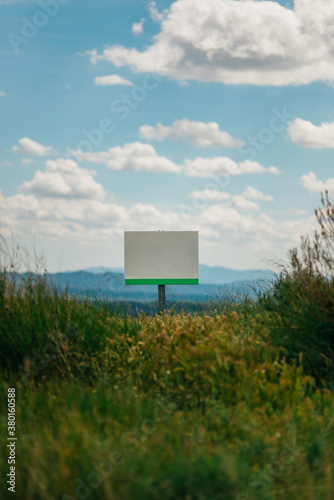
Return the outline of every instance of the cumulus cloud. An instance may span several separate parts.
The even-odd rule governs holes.
[[[153,147],[148,144],[143,144],[139,142],[129,143],[122,146],[118,146],[110,149],[111,157],[106,163],[107,167],[116,170],[124,170],[131,171],[144,170],[154,172],[162,171],[178,173],[180,169],[175,163],[164,156],[158,155]]]
[[[163,126],[160,122],[153,127],[149,125],[144,125],[140,127],[140,136],[145,139],[162,141],[168,139],[170,139],[178,142],[183,141],[198,147],[209,148],[218,148],[222,147],[233,148],[237,148],[243,146],[243,141],[232,137],[231,135],[226,132],[219,129],[218,123],[214,122],[200,122],[188,120],[186,117],[180,120],[175,120],[171,126]]]
[[[222,157],[206,158],[198,157],[193,160],[186,159],[184,162],[184,172],[187,176],[194,177],[208,177],[216,175],[237,175],[261,173],[268,173],[277,174],[281,173],[276,167],[272,166],[267,168],[255,161],[248,160],[238,163],[235,162],[227,157]]]
[[[260,206],[252,200],[262,200],[271,201],[274,199],[270,196],[267,196],[253,187],[249,186],[243,193],[236,195],[232,197],[229,193],[217,190],[218,189],[211,189],[207,188],[203,190],[199,191],[193,191],[187,196],[195,200],[211,202],[225,201],[229,203],[225,205],[231,207],[241,212],[249,212],[253,211],[260,210]]]
[[[5,97],[5,95],[6,95],[4,91],[0,91],[0,97]]]
[[[131,81],[124,78],[116,74],[112,74],[114,75],[99,76],[95,77],[94,80],[95,85],[99,86],[103,86],[122,85],[133,86],[133,84]]]
[[[56,153],[52,146],[45,146],[29,138],[26,137],[19,139],[19,146],[13,146],[12,151],[19,154],[27,155],[44,156],[48,156],[52,155]]]
[[[316,223],[315,217],[294,219],[278,222],[258,211],[256,207],[235,196],[231,202],[205,205],[202,210],[197,210],[195,214],[183,211],[181,206],[173,210],[162,210],[150,204],[138,204],[128,207],[104,200],[81,198],[56,198],[51,196],[39,198],[31,194],[22,193],[8,198],[0,194],[0,209],[2,214],[11,213],[11,220],[8,228],[13,226],[20,235],[29,236],[34,234],[38,226],[40,237],[62,238],[86,244],[93,241],[97,244],[103,243],[116,236],[122,241],[124,229],[129,230],[157,230],[163,228],[167,230],[198,230],[201,236],[203,255],[207,247],[213,259],[216,251],[226,259],[227,254],[235,263],[235,256],[239,255],[246,262],[247,255],[261,251],[261,255],[271,257],[280,248],[280,255],[299,242],[299,235],[313,231]],[[3,217],[3,228],[7,218]]]
[[[135,35],[143,33],[143,25],[145,21],[145,18],[143,18],[137,23],[133,23],[132,27],[132,31]]]
[[[20,189],[23,192],[30,192],[48,197],[88,198],[95,199],[101,199],[105,197],[105,192],[102,186],[92,178],[96,175],[95,171],[88,171],[79,167],[75,161],[70,159],[58,159],[54,161],[50,160],[46,161],[46,168],[44,172],[38,170],[31,181],[24,182]]]
[[[238,211],[247,212],[261,209],[259,205],[251,201],[244,196],[244,194],[236,195],[232,197],[229,193],[207,188],[203,190],[199,191],[194,191],[189,194],[188,193],[188,197],[202,202],[215,202],[224,201],[228,202],[224,205],[237,209]],[[198,205],[193,204],[196,209]],[[201,203],[203,209],[205,205]]]
[[[162,24],[160,33],[154,36],[151,44],[143,50],[116,45],[106,46],[101,54],[97,53],[96,49],[88,52],[93,63],[100,61],[108,61],[118,67],[129,65],[134,72],[145,72],[154,71],[178,80],[216,81],[231,84],[247,84],[280,86],[305,84],[315,81],[334,81],[334,35],[332,27],[334,23],[334,2],[326,0],[295,0],[293,10],[274,1],[249,0],[245,1],[231,0],[208,0],[204,2],[193,2],[193,0],[175,0],[166,13],[160,14],[153,3],[150,8],[151,17]]]
[[[239,211],[244,212],[248,212],[258,210],[260,209],[260,206],[256,203],[247,199],[242,195],[237,195],[233,197],[231,205]]]
[[[301,185],[306,189],[311,192],[315,192],[319,193],[327,191],[332,195],[334,194],[334,178],[329,178],[324,182],[318,179],[318,178],[313,172],[309,172],[301,177]]]
[[[261,192],[255,188],[251,186],[248,186],[244,192],[242,194],[243,197],[250,200],[258,200],[269,201],[273,201],[274,199],[273,197],[269,195],[265,195]]]
[[[70,150],[69,152],[79,161],[83,161],[97,163],[102,163],[112,170],[139,171],[182,173],[190,177],[210,177],[216,175],[238,175],[260,173],[267,173],[278,174],[282,173],[276,167],[272,166],[266,168],[256,161],[245,160],[239,164],[227,157],[219,157],[209,158],[197,157],[194,159],[185,159],[183,163],[179,165],[166,157],[158,154],[152,145],[139,142],[134,142],[111,148],[107,151],[93,152],[84,152],[80,150]]]
[[[244,212],[249,212],[253,211],[260,210],[259,204],[250,200],[265,201],[272,201],[275,199],[268,195],[264,195],[262,192],[251,186],[248,186],[244,192],[239,195],[237,195],[232,198],[232,202],[231,206],[232,206],[238,210]]]
[[[133,142],[111,148],[108,150],[95,153],[84,153],[79,150],[74,150],[70,152],[81,161],[103,163],[109,168],[113,170],[136,171],[165,172],[170,172],[177,173],[181,171],[180,167],[166,157],[158,154],[152,145],[138,142]]]
[[[232,197],[229,193],[220,191],[213,189],[205,188],[207,189],[202,190],[194,191],[188,194],[188,197],[194,199],[200,200],[217,201],[221,201],[228,200]]]
[[[334,122],[329,123],[325,122],[319,126],[313,125],[310,121],[306,121],[300,118],[296,118],[293,122],[290,123],[287,129],[288,134],[292,142],[306,148],[320,149],[323,148],[334,148]]]
[[[155,1],[151,1],[148,5],[148,9],[150,14],[151,19],[155,22],[160,23],[163,21],[168,12],[168,9],[166,9],[162,12],[159,11],[156,6],[156,2]]]

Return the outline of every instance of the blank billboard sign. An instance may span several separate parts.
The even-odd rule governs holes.
[[[124,255],[125,285],[146,284],[156,284],[160,285],[177,284],[199,284],[198,231],[124,231]]]

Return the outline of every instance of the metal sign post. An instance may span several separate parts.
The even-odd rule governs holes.
[[[166,300],[165,289],[165,285],[158,285],[158,309],[159,313],[161,313],[165,311],[166,307]]]

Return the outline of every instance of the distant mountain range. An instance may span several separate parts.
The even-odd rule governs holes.
[[[166,286],[166,298],[170,301],[189,301],[202,302],[222,295],[246,293],[253,296],[261,289],[267,288],[276,275],[272,271],[264,270],[254,270],[242,271],[219,267],[210,267],[206,265],[199,265],[200,285],[172,285]],[[125,286],[123,270],[118,268],[108,268],[100,266],[83,270],[48,274],[50,280],[62,290],[66,289],[69,294],[80,296],[102,297],[122,301],[151,302],[157,300],[157,286],[147,285]]]

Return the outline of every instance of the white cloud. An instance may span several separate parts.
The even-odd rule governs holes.
[[[164,19],[168,12],[168,9],[165,9],[162,13],[158,11],[157,6],[156,8],[156,3],[155,1],[151,1],[148,5],[148,9],[150,14],[151,19],[155,22],[161,23]]]
[[[309,172],[301,177],[301,186],[310,191],[319,193],[327,191],[332,195],[334,194],[334,178],[330,178],[323,182],[317,178],[317,177],[313,172]]]
[[[306,121],[300,118],[296,118],[293,122],[290,123],[287,129],[288,134],[292,142],[306,148],[320,149],[323,148],[334,148],[334,122],[329,123],[325,122],[319,126],[313,125],[310,121]]]
[[[168,139],[171,139],[178,142],[185,141],[198,147],[209,148],[220,148],[222,147],[235,148],[243,146],[243,141],[232,137],[231,135],[224,131],[219,130],[219,125],[215,122],[201,122],[191,121],[186,118],[179,120],[175,120],[171,126],[163,126],[160,122],[154,127],[148,125],[144,125],[139,128],[141,137],[150,140],[156,140],[160,141]]]
[[[203,209],[197,208],[194,213],[184,210],[184,206],[180,205],[173,209],[162,210],[150,204],[137,204],[129,207],[99,199],[55,197],[50,196],[38,198],[34,195],[22,193],[14,196],[6,197],[0,193],[0,211],[2,215],[2,234],[10,236],[12,229],[18,237],[33,238],[37,230],[40,238],[47,238],[56,242],[66,240],[70,246],[76,242],[82,245],[94,245],[96,250],[111,242],[122,249],[124,230],[187,230],[198,230],[201,238],[201,261],[221,264],[219,265],[245,267],[251,266],[259,267],[261,259],[284,258],[288,249],[299,243],[300,234],[312,233],[316,225],[316,217],[291,218],[282,222],[277,222],[260,211],[254,206],[237,197],[227,202],[204,205]],[[189,199],[187,208],[194,204]]]
[[[251,186],[248,186],[244,192],[242,194],[243,197],[247,199],[254,200],[273,201],[274,199],[273,197],[269,195],[265,195],[261,192],[255,188]]]
[[[232,197],[229,193],[209,188],[199,191],[194,191],[187,195],[188,197],[202,202],[223,201],[229,202],[225,206],[231,207],[241,212],[248,212],[260,210],[260,205],[249,200],[265,200],[270,201],[274,200],[271,196],[267,196],[262,193],[253,187],[249,186],[243,193]],[[199,204],[194,204],[194,208],[198,208]],[[200,204],[199,206],[204,208],[205,204]]]
[[[117,45],[106,46],[101,55],[95,49],[90,53],[93,64],[99,60],[108,61],[118,67],[126,65],[130,66],[134,72],[146,72],[153,71],[180,80],[216,81],[231,84],[247,84],[280,86],[305,84],[315,81],[334,81],[334,37],[332,27],[334,23],[334,2],[326,0],[295,0],[293,9],[285,7],[274,1],[247,0],[208,0],[204,2],[195,2],[191,0],[176,0],[164,14],[158,13],[154,3],[150,6],[151,17],[161,23],[161,32],[153,37],[152,44],[142,51]]]
[[[126,170],[131,171],[144,170],[154,172],[162,171],[179,173],[180,169],[174,162],[163,156],[158,155],[153,147],[148,144],[143,144],[139,142],[135,142],[115,147],[110,149],[111,155],[111,159],[107,161],[107,167],[116,170]]]
[[[102,186],[92,178],[96,175],[95,171],[88,171],[79,167],[75,161],[70,159],[58,159],[54,161],[50,160],[46,161],[46,167],[45,172],[37,171],[31,181],[24,182],[20,189],[23,193],[27,191],[49,197],[64,197],[102,199],[105,197],[105,192]]]
[[[145,21],[145,18],[143,18],[137,23],[133,23],[132,27],[132,31],[135,35],[143,33],[143,25]]]
[[[193,160],[186,159],[184,162],[184,171],[187,176],[194,177],[208,177],[216,175],[238,175],[260,173],[268,173],[277,174],[281,173],[276,167],[272,166],[267,168],[255,161],[247,160],[239,163],[239,164],[227,157],[222,157],[206,158],[198,157]]]
[[[81,161],[103,163],[109,168],[113,170],[136,171],[165,172],[171,172],[178,173],[181,171],[180,167],[166,157],[158,154],[152,145],[138,142],[134,142],[111,148],[108,150],[95,153],[84,153],[78,149],[70,152]]]
[[[12,151],[19,154],[27,155],[44,156],[48,156],[52,155],[56,153],[52,146],[45,146],[29,138],[26,137],[19,139],[19,146],[13,146]]]
[[[232,197],[229,193],[207,188],[203,190],[199,191],[194,191],[188,194],[188,197],[194,199],[200,200],[217,201],[221,201],[228,200]]]
[[[260,209],[260,206],[256,203],[247,199],[242,195],[237,195],[233,197],[232,202],[232,206],[238,210],[238,211],[245,212],[255,211]]]
[[[0,91],[0,97],[5,97],[6,93],[4,91]]]
[[[247,212],[255,211],[256,207],[237,197],[231,203],[211,204],[195,214],[184,213],[181,206],[176,210],[162,211],[150,204],[136,204],[129,208],[106,200],[44,197],[39,199],[32,195],[20,194],[10,197],[5,197],[0,194],[0,208],[3,213],[11,213],[13,227],[26,235],[34,235],[37,225],[41,236],[62,237],[86,243],[90,241],[102,242],[109,241],[112,236],[117,235],[123,239],[123,230],[157,230],[163,228],[167,230],[198,230],[204,246],[206,240],[212,245],[214,240],[218,241],[221,249],[240,247],[240,243],[249,252],[258,252],[259,248],[266,251],[269,259],[277,247],[288,250],[294,244],[298,243],[300,235],[313,230],[315,221],[314,215],[307,219],[288,220],[278,223],[263,213],[256,215]]]
[[[194,191],[189,194],[188,193],[188,197],[198,201],[209,202],[216,201],[214,202],[224,201],[229,202],[224,206],[228,206],[236,209],[239,211],[252,211],[261,209],[259,205],[249,200],[244,194],[236,195],[232,197],[229,193],[220,191],[213,189],[207,188],[201,191]],[[197,204],[193,206],[197,209]],[[203,203],[202,208],[205,206]]]
[[[94,80],[95,85],[100,86],[122,85],[133,86],[133,84],[131,81],[124,78],[116,74],[112,74],[114,75],[99,76],[95,77]]]
[[[246,160],[238,164],[227,157],[219,157],[209,158],[197,157],[193,160],[185,159],[183,164],[179,165],[166,157],[158,154],[152,145],[139,142],[134,142],[111,148],[106,151],[94,152],[86,153],[80,150],[70,150],[70,153],[79,161],[83,161],[97,163],[102,163],[112,170],[163,172],[179,173],[183,172],[186,176],[193,177],[210,177],[216,175],[238,175],[258,173],[267,173],[278,174],[282,173],[275,167],[271,166],[267,168],[255,161]]]

